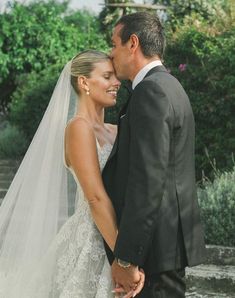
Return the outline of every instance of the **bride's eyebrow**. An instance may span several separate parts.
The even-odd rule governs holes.
[[[111,71],[106,71],[102,74],[107,75],[111,75],[115,72]]]

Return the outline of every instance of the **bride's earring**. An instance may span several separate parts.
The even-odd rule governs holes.
[[[86,90],[86,94],[89,95],[90,95],[90,90],[88,90],[90,89]]]

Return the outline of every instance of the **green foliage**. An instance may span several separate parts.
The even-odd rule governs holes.
[[[111,45],[111,36],[112,30],[115,24],[122,15],[132,13],[136,11],[134,8],[126,7],[121,8],[117,7],[111,7],[107,6],[105,7],[104,7],[99,16],[100,26],[101,31],[105,34],[107,42]],[[117,4],[134,3],[134,1],[132,0],[109,0],[104,2],[106,2],[106,4]]]
[[[231,246],[235,246],[235,182],[235,166],[231,172],[225,172],[222,174],[217,173],[217,175],[213,182],[208,181],[204,181],[203,187],[198,189],[199,205],[200,203],[202,220],[204,224],[206,241],[208,245],[209,244]]]
[[[0,15],[0,77],[1,99],[0,105],[4,108],[11,106],[10,119],[13,125],[17,125],[25,134],[28,140],[32,138],[50,98],[51,94],[63,65],[78,52],[84,49],[94,48],[106,51],[108,48],[104,36],[100,33],[99,20],[87,11],[72,12],[68,10],[67,2],[61,3],[51,0],[47,2],[39,1],[26,5],[13,3],[11,9]],[[234,98],[235,94],[235,64],[235,30],[231,20],[231,13],[224,5],[225,9],[216,10],[218,18],[214,18],[213,11],[208,12],[208,16],[199,13],[195,14],[195,9],[190,13],[189,17],[184,15],[180,20],[180,27],[176,23],[173,30],[168,26],[168,46],[166,54],[166,65],[179,80],[185,88],[191,100],[196,120],[196,160],[197,176],[199,180],[203,169],[208,177],[212,168],[204,150],[208,151],[211,158],[216,160],[218,168],[223,169],[230,167],[231,155],[235,147],[234,130],[235,126],[233,113],[235,102]],[[102,20],[107,22],[103,28],[105,34],[110,34],[112,25],[124,11],[114,8],[104,9]],[[121,89],[118,96],[117,105],[106,112],[106,120],[115,124],[117,115],[127,96],[125,90]],[[116,0],[111,2],[122,3],[127,1]],[[12,105],[8,102],[13,99]]]
[[[200,178],[203,169],[208,177],[210,175],[211,167],[205,149],[208,152],[211,158],[216,160],[217,167],[221,169],[231,168],[231,154],[234,153],[235,145],[235,120],[234,116],[235,106],[235,27],[222,33],[218,32],[206,30],[206,24],[201,20],[196,19],[190,26],[186,23],[168,37],[168,46],[166,54],[167,67],[170,69],[171,73],[179,79],[188,94],[192,104],[194,112],[196,124],[196,155],[197,177]]]
[[[227,22],[229,18],[231,21],[231,4],[232,0],[155,0],[154,3],[159,4],[163,4],[167,6],[167,20],[168,18],[167,26],[174,30],[184,22],[185,17],[191,18],[191,16],[197,14],[199,18],[202,18],[207,21],[208,25],[212,22],[219,20],[222,15],[226,18],[222,21]]]
[[[45,111],[55,86],[60,73],[62,70],[62,66],[55,65],[38,73],[36,72],[31,72],[31,74],[25,74],[19,77],[17,82],[19,86],[12,96],[12,102],[10,106],[10,111],[9,118],[10,122],[20,128],[25,134],[27,138],[28,142],[30,142],[42,118],[44,111]]]
[[[109,49],[104,37],[101,33],[100,30],[100,24],[99,19],[88,11],[86,10],[79,10],[65,17],[64,19],[67,24],[72,26],[76,28],[78,31],[81,36],[82,34],[82,39],[80,40],[81,44],[79,43],[78,42],[78,47],[79,51],[91,48],[104,51],[108,51]]]
[[[21,158],[27,149],[28,143],[25,136],[23,132],[19,130],[16,126],[13,126],[9,124],[7,124],[7,125],[4,129],[0,131],[0,158],[10,158],[14,159],[17,158]]]
[[[94,16],[90,15],[88,12],[74,13],[69,14],[67,2],[59,3],[54,0],[44,1],[39,0],[26,5],[15,2],[11,5],[10,9],[0,15],[0,70],[1,74],[0,83],[1,94],[0,109],[6,110],[11,99],[11,96],[17,86],[16,77],[23,73],[29,73],[33,71],[39,72],[53,64],[63,64],[78,52],[89,48],[93,48],[106,50],[107,46],[102,35],[97,32],[97,22],[93,21]],[[82,21],[86,21],[85,25]]]

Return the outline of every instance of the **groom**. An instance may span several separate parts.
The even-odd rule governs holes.
[[[194,118],[189,100],[184,90],[178,81],[167,72],[161,61],[163,57],[165,42],[163,28],[157,16],[143,12],[123,16],[117,23],[114,29],[112,38],[113,46],[111,55],[118,79],[131,81],[133,91],[129,101],[120,114],[117,138],[110,156],[103,172],[103,178],[106,189],[113,203],[116,212],[119,232],[115,248],[113,254],[106,245],[107,254],[112,267],[112,274],[116,283],[124,287],[127,292],[135,285],[139,268],[143,268],[146,276],[145,285],[138,297],[167,297],[171,298],[185,297],[185,284],[183,280],[185,267],[197,265],[203,261],[205,248],[196,193],[194,166]]]

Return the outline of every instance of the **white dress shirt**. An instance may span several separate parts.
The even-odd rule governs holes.
[[[149,71],[153,68],[157,66],[162,65],[162,62],[160,60],[157,60],[153,61],[144,66],[137,74],[134,79],[132,83],[132,88],[134,91],[134,89],[144,78]]]

